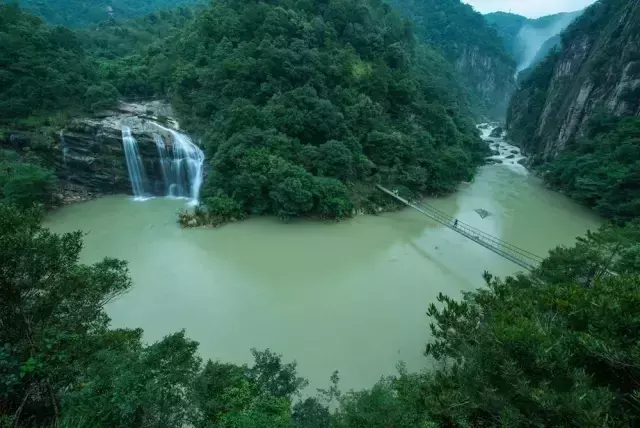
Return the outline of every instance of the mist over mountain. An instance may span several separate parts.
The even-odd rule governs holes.
[[[571,24],[584,11],[576,11],[545,16],[537,19],[530,19],[520,15],[502,12],[498,12],[485,15],[487,22],[498,31],[504,40],[506,50],[514,57],[517,63],[517,73],[531,67],[536,64],[547,55],[549,51],[560,43],[559,34]]]

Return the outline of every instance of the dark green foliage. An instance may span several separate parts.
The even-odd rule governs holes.
[[[15,152],[0,149],[0,201],[23,208],[28,208],[35,204],[43,204],[46,206],[51,206],[56,202],[54,194],[57,187],[57,179],[52,171],[42,167],[32,160],[27,159],[23,159]]]
[[[566,193],[571,197],[592,208],[605,217],[621,222],[627,221],[640,216],[640,118],[633,117],[614,118],[606,115],[593,117],[587,134],[569,147],[549,163],[541,167],[546,173],[544,177],[546,182],[553,187]]]
[[[471,114],[478,118],[489,117],[502,121],[506,108],[506,101],[513,86],[513,79],[516,64],[503,45],[503,41],[494,28],[488,25],[483,16],[469,5],[457,0],[387,0],[395,7],[411,20],[418,39],[438,49],[450,63],[456,65],[456,81],[449,85],[450,90],[456,91],[460,88],[469,106]]]
[[[638,419],[638,343],[633,332],[639,328],[636,308],[640,283],[637,275],[601,278],[588,287],[570,282],[540,286],[525,277],[488,281],[489,289],[467,295],[461,303],[442,296],[438,299],[445,308],[438,310],[434,305],[429,312],[435,319],[433,330],[436,341],[427,346],[427,354],[442,361],[449,360],[449,368],[435,373],[432,383],[425,390],[429,412],[441,420],[458,424],[473,423],[482,426],[628,426]]]
[[[0,396],[3,412],[16,412],[26,420],[33,418],[42,423],[48,418],[59,416],[57,394],[79,381],[100,336],[105,333],[108,319],[101,308],[104,304],[130,287],[125,263],[110,258],[91,266],[78,265],[78,258],[82,245],[80,232],[58,236],[40,227],[41,215],[35,211],[22,212],[4,204],[0,204],[0,304],[0,343],[5,344],[3,371],[0,378],[12,380],[0,387]]]
[[[103,3],[87,0],[57,0],[53,1],[39,0],[17,0],[21,7],[42,18],[51,24],[72,27],[82,27],[94,23],[132,18],[154,12],[159,9],[166,9],[178,6],[192,6],[203,2],[203,0],[113,0]]]
[[[0,121],[9,119],[39,114],[57,109],[73,108],[83,104],[85,94],[91,81],[90,74],[80,41],[71,30],[61,27],[48,27],[38,18],[23,12],[14,4],[0,4],[0,99]]]
[[[86,109],[92,112],[96,112],[113,106],[119,99],[120,95],[117,89],[109,83],[101,83],[103,84],[90,86],[85,93],[84,98]]]
[[[284,364],[280,356],[269,351],[253,351],[255,364],[251,366],[232,365],[209,362],[203,368],[196,353],[198,344],[179,331],[150,346],[142,345],[142,330],[111,330],[103,306],[132,287],[125,262],[109,258],[90,266],[78,264],[82,243],[82,232],[57,235],[40,226],[41,212],[33,210],[25,211],[0,203],[0,346],[0,421],[3,427],[49,426],[97,427],[169,427],[190,426],[211,428],[216,427],[291,427],[292,397],[306,386],[306,381],[297,376],[295,363]]]
[[[487,25],[483,16],[477,12],[469,5],[456,0],[428,0],[424,1],[410,0],[390,0],[391,4],[406,12],[415,24],[417,33],[432,45],[440,47],[448,58],[458,58],[467,45],[482,46],[483,49],[508,63],[513,61],[504,48],[496,30]]]
[[[166,94],[172,71],[170,60],[164,52],[167,41],[179,36],[181,30],[194,19],[199,12],[199,8],[180,7],[174,10],[160,10],[135,19],[125,20],[110,20],[76,31],[82,39],[84,48],[93,63],[93,67],[100,82],[111,82],[125,98],[148,98],[153,96]]]
[[[332,0],[303,3],[286,1],[276,4],[260,1],[249,4],[238,2],[217,3],[203,12],[162,54],[171,58],[171,89],[174,104],[184,120],[184,125],[207,135],[211,172],[203,190],[203,197],[211,213],[226,217],[241,217],[234,207],[239,206],[242,214],[275,214],[285,218],[300,216],[338,218],[350,215],[356,200],[373,192],[373,183],[380,181],[393,185],[402,185],[415,193],[439,193],[451,191],[459,181],[470,178],[483,156],[483,147],[470,123],[460,117],[457,94],[449,95],[447,85],[453,81],[450,66],[437,54],[423,45],[417,49],[409,25],[378,0]]]

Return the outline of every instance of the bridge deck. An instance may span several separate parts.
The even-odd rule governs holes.
[[[455,221],[456,219],[428,205],[415,202],[411,202],[401,197],[390,190],[380,185],[376,185],[379,189],[406,205],[412,208],[454,231],[458,233],[501,256],[526,269],[531,270],[538,266],[541,262],[542,258],[532,253],[513,245],[462,222],[458,221],[456,226]]]

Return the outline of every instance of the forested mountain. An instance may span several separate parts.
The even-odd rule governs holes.
[[[575,20],[584,11],[576,11],[545,16],[537,19],[530,19],[520,15],[502,12],[491,13],[484,16],[486,21],[497,30],[499,34],[504,40],[505,48],[515,59],[518,66],[518,72],[535,65],[555,47],[560,44],[559,34]]]
[[[459,79],[466,89],[474,112],[477,117],[485,116],[494,119],[500,119],[504,117],[509,98],[514,88],[515,63],[504,47],[501,39],[493,28],[488,26],[482,15],[474,11],[472,7],[457,0],[389,0],[389,2],[411,20],[420,40],[438,48],[454,66]]]
[[[44,136],[43,154],[60,149],[65,116],[59,112],[94,111],[111,105],[120,97],[169,97],[185,128],[203,137],[210,165],[202,195],[209,216],[238,219],[248,214],[275,214],[282,217],[309,216],[336,218],[353,215],[354,208],[370,210],[386,202],[374,189],[377,182],[395,187],[408,196],[452,192],[460,181],[470,179],[487,151],[471,121],[453,68],[440,54],[424,44],[417,44],[409,23],[379,0],[320,0],[306,3],[283,1],[278,3],[229,1],[195,11],[185,8],[153,14],[126,22],[111,20],[74,32],[48,26],[14,6],[1,6],[7,18],[2,34],[8,71],[4,105],[10,109],[0,120],[13,127],[22,122]],[[56,34],[65,34],[63,49],[54,43]],[[11,127],[0,140],[10,148]],[[21,143],[21,151],[32,143]]]
[[[410,24],[394,13],[390,7],[377,0],[318,0],[305,3],[282,1],[278,3],[229,1],[215,4],[203,13],[164,51],[154,52],[148,58],[166,57],[171,65],[169,89],[174,104],[186,127],[205,135],[210,171],[202,195],[210,214],[237,218],[249,214],[274,214],[284,217],[307,215],[333,218],[351,215],[353,208],[368,206],[374,182],[382,182],[413,195],[450,192],[458,182],[470,177],[485,151],[471,122],[460,115],[458,101],[449,95],[450,69],[442,58],[426,46],[416,46]]]
[[[42,18],[52,24],[70,27],[80,27],[113,19],[121,20],[136,17],[163,9],[173,8],[181,5],[188,6],[207,2],[203,0],[109,0],[102,2],[98,2],[90,0],[2,0],[6,3],[16,2],[24,9]]]
[[[565,191],[571,196],[596,209],[605,216],[621,220],[627,220],[640,215],[640,196],[638,184],[640,176],[640,12],[640,0],[606,0],[594,4],[562,34],[562,50],[549,56],[535,68],[512,99],[508,116],[508,127],[511,138],[534,156],[534,164],[539,166],[546,162],[547,180],[554,187]]]
[[[0,6],[0,96],[3,100],[0,104],[0,121],[68,109],[96,108],[95,103],[116,99],[118,95],[110,85],[98,84],[94,71],[85,55],[80,39],[69,29],[62,27],[49,27],[38,18],[22,11],[14,4]]]

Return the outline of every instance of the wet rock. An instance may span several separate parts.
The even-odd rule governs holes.
[[[511,153],[516,155],[520,154],[520,151],[519,150],[511,150],[510,154]]]
[[[493,150],[491,151],[492,155],[496,156],[501,154],[500,153],[498,150]]]
[[[476,211],[480,216],[483,219],[491,215],[491,213],[483,209],[476,209],[473,211]]]
[[[514,159],[515,157],[515,155],[513,154],[506,156],[506,159]]]
[[[525,158],[519,159],[517,163],[524,166],[525,164],[526,166],[527,159]]]
[[[499,127],[494,128],[491,132],[489,136],[492,138],[502,138],[502,136],[504,132],[503,128],[499,126]]]
[[[500,159],[498,159],[490,157],[488,158],[485,159],[485,160],[487,164],[501,164],[504,162]]]
[[[104,194],[131,193],[130,185],[122,141],[122,125],[129,126],[138,143],[148,182],[145,188],[157,190],[157,194],[164,194],[164,179],[155,140],[155,134],[161,134],[167,143],[171,144],[171,135],[152,124],[160,115],[166,124],[178,126],[169,116],[163,117],[172,111],[167,104],[155,101],[151,103],[129,104],[122,104],[115,110],[102,112],[98,115],[75,119],[67,123],[63,129],[43,129],[36,132],[14,131],[9,130],[5,139],[0,141],[0,146],[26,152],[29,148],[46,143],[47,151],[45,165],[53,169],[60,180],[62,191],[59,199],[64,204],[88,200]]]

